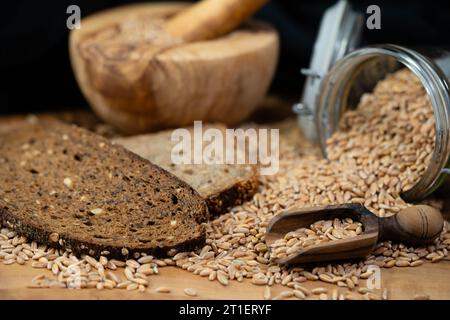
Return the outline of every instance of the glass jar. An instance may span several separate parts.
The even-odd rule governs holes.
[[[326,141],[338,127],[339,121],[346,109],[356,107],[362,94],[372,91],[377,82],[382,79],[388,74],[404,67],[409,68],[420,80],[427,93],[433,109],[436,131],[435,146],[430,164],[421,178],[411,189],[404,191],[401,195],[406,202],[414,202],[424,198],[441,186],[450,172],[450,70],[450,52],[439,49],[432,49],[424,53],[397,45],[386,44],[366,47],[353,51],[335,63],[323,79],[316,102],[314,118],[322,153],[327,156]],[[444,185],[449,185],[447,180]]]

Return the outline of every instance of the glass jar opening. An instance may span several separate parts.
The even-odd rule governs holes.
[[[327,158],[326,141],[338,127],[341,117],[346,110],[356,108],[362,95],[372,91],[376,84],[390,74],[401,68],[406,67],[413,72],[421,82],[431,103],[435,119],[435,127],[436,131],[435,146],[430,164],[423,175],[415,185],[408,190],[402,192],[401,197],[408,202],[413,202],[423,199],[434,191],[446,177],[445,168],[449,166],[450,146],[450,87],[447,77],[433,61],[418,52],[404,47],[389,44],[362,48],[352,52],[337,62],[329,72],[323,81],[317,101],[315,119],[318,132],[320,146],[324,156]]]

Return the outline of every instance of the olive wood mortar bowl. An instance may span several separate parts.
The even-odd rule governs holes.
[[[246,23],[236,30],[216,39],[192,42],[168,37],[162,30],[165,21],[185,8],[187,4],[174,3],[170,4],[146,4],[130,5],[109,10],[84,18],[81,22],[81,28],[71,31],[69,45],[72,66],[78,83],[84,95],[93,109],[102,120],[125,132],[136,133],[189,125],[195,120],[202,120],[206,122],[220,122],[230,125],[238,124],[252,113],[266,94],[274,74],[278,58],[279,48],[279,41],[277,32],[267,24],[252,21]]]

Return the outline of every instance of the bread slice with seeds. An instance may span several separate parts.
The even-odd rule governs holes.
[[[35,241],[69,249],[79,254],[88,254],[94,256],[105,255],[109,257],[124,258],[143,252],[157,256],[167,256],[179,251],[194,250],[204,244],[205,238],[204,222],[208,220],[208,210],[205,202],[194,189],[167,171],[87,130],[64,124],[55,120],[28,124],[0,136],[0,222]]]
[[[226,212],[229,207],[241,204],[252,197],[256,192],[258,188],[258,178],[257,167],[253,165],[206,164],[174,164],[171,159],[171,152],[175,142],[170,141],[173,130],[167,130],[157,133],[140,135],[114,139],[113,141],[124,146],[131,151],[169,171],[192,186],[206,200],[210,212],[213,217]],[[203,126],[203,131],[212,128],[218,129],[224,132],[226,127],[219,124]],[[192,126],[189,130],[193,132]]]

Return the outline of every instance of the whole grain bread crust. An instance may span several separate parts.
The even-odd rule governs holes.
[[[256,166],[253,166],[252,169],[253,174],[250,179],[244,180],[239,181],[225,188],[219,192],[210,195],[205,199],[208,206],[209,211],[212,216],[215,217],[226,212],[228,208],[233,207],[231,206],[239,205],[252,198],[257,191],[259,186],[258,174],[257,172],[258,170]]]
[[[1,224],[34,241],[45,244],[57,249],[66,249],[80,256],[85,254],[97,258],[103,255],[108,257],[122,260],[139,256],[142,252],[158,257],[168,257],[170,251],[175,250],[176,252],[193,251],[197,251],[204,245],[206,238],[204,231],[198,237],[173,246],[168,246],[145,249],[132,249],[127,247],[109,246],[100,245],[68,237],[60,234],[58,242],[48,241],[51,237],[51,232],[27,223],[15,217],[4,209],[0,208],[0,220]]]

